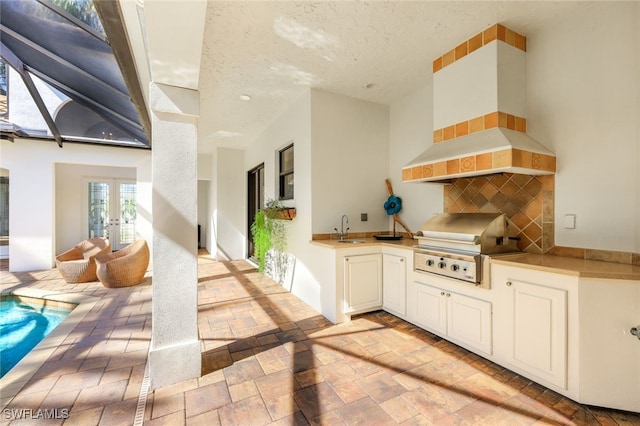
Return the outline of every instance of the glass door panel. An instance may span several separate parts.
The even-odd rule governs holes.
[[[110,188],[110,184],[106,182],[89,182],[88,189],[88,234],[89,238],[97,237],[110,238],[109,230]]]
[[[116,221],[116,230],[119,237],[118,244],[122,246],[126,245],[134,241],[136,237],[136,220],[137,216],[136,205],[136,183],[120,183],[118,188],[119,190],[119,204],[120,208],[119,221]]]

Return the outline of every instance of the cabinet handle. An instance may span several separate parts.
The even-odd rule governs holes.
[[[441,292],[441,296],[445,296],[445,292],[443,292],[445,291]]]
[[[447,292],[446,297],[450,297],[451,295],[452,294],[448,293]]]
[[[635,336],[640,340],[640,324],[639,326],[633,327],[630,329],[630,333]]]
[[[402,258],[401,257],[400,262],[404,262],[404,259]]]
[[[506,284],[506,286],[510,286],[508,287],[512,286],[512,282],[511,281],[507,281]]]

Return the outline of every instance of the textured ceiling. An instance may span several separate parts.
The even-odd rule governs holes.
[[[430,82],[433,59],[495,23],[500,23],[530,38],[545,26],[561,21],[563,16],[589,4],[574,2],[435,2],[429,1],[373,2],[293,2],[237,1],[223,2],[210,0],[208,4],[200,74],[201,118],[199,128],[200,152],[209,152],[217,146],[243,148],[250,142],[288,106],[310,87],[387,105]],[[253,99],[247,102],[238,98],[242,94],[249,94]]]

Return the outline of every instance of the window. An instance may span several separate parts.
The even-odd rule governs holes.
[[[290,200],[294,198],[294,147],[292,143],[290,145],[279,151],[279,198],[285,200]]]

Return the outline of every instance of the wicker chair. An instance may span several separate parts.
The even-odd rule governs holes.
[[[93,281],[97,281],[95,257],[99,255],[103,255],[111,252],[111,246],[109,240],[99,237],[95,237],[81,242],[72,248],[56,256],[56,265],[60,273],[66,282],[71,283],[80,283]]]
[[[96,257],[97,271],[97,277],[104,286],[108,288],[115,288],[133,286],[139,284],[143,279],[149,263],[149,249],[146,240],[137,240],[120,250],[112,253]]]

